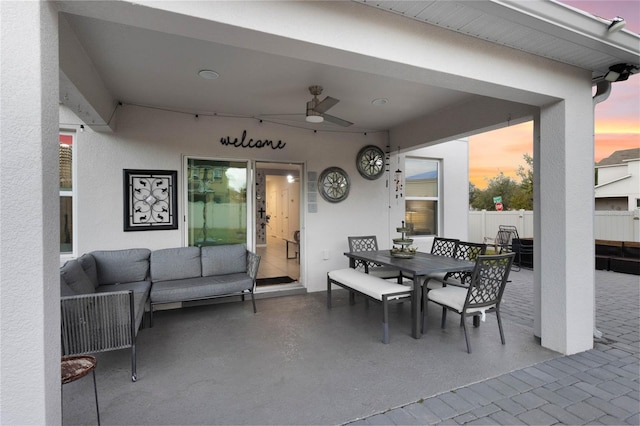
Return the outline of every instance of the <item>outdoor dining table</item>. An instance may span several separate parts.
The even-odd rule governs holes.
[[[421,338],[421,311],[420,307],[421,299],[421,287],[427,276],[436,273],[448,272],[469,271],[473,270],[475,263],[467,260],[463,260],[445,256],[435,255],[428,253],[416,252],[414,257],[410,258],[401,258],[392,256],[389,250],[378,250],[376,251],[346,252],[343,254],[349,258],[349,264],[351,268],[355,268],[356,260],[366,261],[393,268],[402,272],[404,276],[409,277],[413,276],[413,290],[411,298],[412,330],[412,336],[417,339]]]

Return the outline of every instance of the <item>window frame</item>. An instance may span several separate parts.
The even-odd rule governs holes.
[[[246,229],[246,239],[245,243],[248,249],[253,249],[255,238],[255,231],[250,212],[252,212],[254,207],[253,199],[255,195],[255,184],[253,170],[253,164],[251,160],[240,158],[212,157],[197,155],[192,155],[182,154],[181,184],[182,190],[181,202],[182,206],[182,219],[178,218],[179,222],[182,222],[183,228],[182,233],[182,246],[186,247],[189,246],[189,183],[188,171],[190,160],[199,160],[217,162],[244,163],[246,170],[246,221],[245,225]],[[222,170],[216,167],[212,171],[212,178],[214,182],[218,182],[217,179],[222,180]]]
[[[72,202],[72,245],[71,243],[72,248],[70,252],[64,252],[60,251],[60,261],[63,263],[69,260],[77,257],[78,243],[78,230],[77,189],[77,169],[78,165],[77,158],[77,133],[75,130],[61,129],[59,131],[59,136],[70,136],[72,139],[71,147],[72,161],[72,185],[71,190],[62,190],[60,187],[58,181],[59,193],[59,198],[66,197],[71,198]],[[58,138],[58,145],[60,145],[60,141]],[[61,227],[58,232],[62,232]]]
[[[436,164],[437,174],[436,180],[437,196],[409,196],[407,193],[407,180],[408,175],[405,176],[405,193],[404,214],[405,222],[407,215],[407,201],[436,201],[435,220],[435,228],[432,234],[419,234],[421,235],[410,234],[411,238],[432,238],[441,234],[442,213],[443,209],[442,204],[442,196],[441,196],[443,187],[442,178],[442,160],[437,158],[416,156],[405,156],[405,170],[407,170],[406,164],[408,160],[428,161]]]

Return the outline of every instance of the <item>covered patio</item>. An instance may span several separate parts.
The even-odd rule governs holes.
[[[258,300],[258,314],[253,314],[249,303],[238,302],[195,307],[157,313],[155,327],[142,330],[139,336],[139,381],[133,384],[129,379],[129,358],[127,350],[98,355],[97,377],[102,421],[107,424],[341,424],[373,416],[372,424],[390,424],[411,412],[418,418],[404,417],[398,424],[435,422],[466,414],[480,407],[471,399],[432,413],[434,405],[425,402],[423,416],[440,414],[443,418],[418,416],[411,404],[460,388],[499,377],[562,356],[540,346],[532,331],[532,271],[524,269],[511,275],[502,306],[507,345],[501,346],[494,314],[470,333],[475,352],[467,354],[458,316],[450,315],[445,331],[439,328],[440,310],[431,308],[428,332],[419,341],[410,337],[410,307],[405,304],[391,308],[391,343],[383,346],[379,334],[380,306],[372,304],[367,308],[360,298],[354,306],[349,305],[346,291],[335,291],[333,309],[327,310],[323,292]],[[640,317],[637,301],[639,288],[631,275],[597,271],[597,323],[604,333],[606,348],[636,358],[640,352],[638,332],[632,330]],[[64,386],[64,424],[88,424],[95,420],[92,384],[90,377]],[[480,393],[501,407],[509,397],[504,395],[491,400],[496,391]],[[588,379],[584,375],[570,381],[564,377],[556,377],[565,386]]]
[[[60,234],[59,134],[65,132],[74,136],[74,258],[93,250],[145,247],[151,250],[187,246],[187,185],[180,187],[177,228],[142,233],[123,230],[123,170],[174,170],[182,184],[186,181],[188,158],[244,163],[247,177],[254,175],[256,161],[300,164],[300,282],[309,295],[263,301],[256,317],[242,306],[201,307],[160,313],[155,328],[140,331],[139,383],[133,384],[105,372],[124,368],[119,353],[101,355],[99,379],[105,406],[105,422],[135,423],[135,413],[156,413],[154,420],[179,422],[164,410],[178,400],[195,416],[234,411],[238,416],[220,422],[295,422],[278,403],[297,401],[313,422],[347,421],[461,385],[463,380],[482,380],[468,360],[485,356],[486,372],[496,374],[563,354],[572,354],[592,349],[594,324],[593,169],[593,109],[610,88],[610,66],[625,64],[619,78],[639,68],[638,36],[627,31],[607,32],[609,22],[554,2],[486,1],[471,2],[266,1],[244,2],[49,1],[0,3],[2,26],[2,222],[2,299],[2,422],[21,424],[58,423],[60,418]],[[491,319],[479,331],[490,338],[477,341],[472,359],[465,353],[454,318],[445,335],[429,332],[421,341],[408,337],[403,307],[391,321],[391,346],[378,344],[376,308],[337,306],[329,313],[322,302],[327,271],[343,267],[346,236],[377,233],[381,247],[388,247],[406,213],[401,174],[407,153],[420,149],[439,166],[438,229],[417,244],[424,251],[433,236],[468,239],[467,136],[528,120],[534,120],[535,271],[530,274],[532,328],[507,322],[507,346],[496,345]],[[307,88],[320,84],[341,102],[330,112],[355,123],[348,131],[306,121]],[[318,194],[317,177],[337,166],[352,178],[350,196],[338,203],[325,202]],[[375,181],[359,175],[355,157],[366,144],[384,150],[390,169]],[[246,179],[246,245],[255,250],[256,182]],[[402,395],[404,382],[423,377],[410,394]],[[297,122],[274,119],[274,115],[297,115]],[[221,75],[215,82],[201,79],[199,70],[207,76]],[[243,143],[245,137],[273,144]],[[71,422],[75,404],[65,404]],[[595,100],[592,91],[596,81],[601,92]],[[340,418],[323,417],[341,409]],[[353,395],[362,396],[353,411]],[[138,411],[124,409],[133,400]]]

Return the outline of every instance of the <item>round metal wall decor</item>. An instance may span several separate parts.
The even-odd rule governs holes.
[[[320,174],[318,181],[318,189],[320,194],[326,201],[334,203],[340,202],[347,198],[350,187],[350,181],[348,175],[343,169],[336,167],[329,167]]]
[[[377,179],[383,175],[385,170],[385,155],[381,148],[374,145],[367,145],[358,152],[356,160],[356,165],[359,173],[365,178],[369,180],[373,180]]]

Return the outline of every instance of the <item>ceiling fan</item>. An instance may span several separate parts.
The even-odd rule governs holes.
[[[316,85],[308,87],[313,99],[307,103],[306,110],[306,121],[312,123],[320,123],[326,120],[329,122],[345,127],[351,126],[353,123],[325,113],[328,110],[337,104],[339,100],[329,96],[325,97],[321,102],[318,98],[318,94],[319,96],[323,90],[322,86]]]

